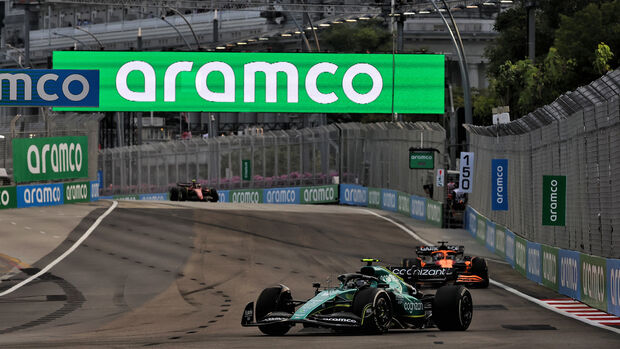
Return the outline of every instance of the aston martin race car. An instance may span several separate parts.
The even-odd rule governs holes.
[[[439,241],[439,246],[417,246],[416,249],[417,258],[404,258],[401,265],[396,267],[388,267],[392,272],[401,277],[407,282],[419,287],[428,286],[434,287],[443,285],[447,283],[460,284],[466,285],[472,287],[479,287],[484,288],[488,287],[489,283],[488,267],[485,259],[481,257],[464,256],[464,246],[454,245],[446,245],[448,241]]]
[[[305,327],[318,327],[332,329],[338,331],[356,331],[368,334],[382,334],[393,328],[401,329],[437,327],[441,330],[463,331],[469,327],[473,314],[472,294],[462,285],[449,285],[439,288],[435,294],[423,294],[386,268],[372,264],[377,259],[363,259],[367,264],[358,272],[342,274],[338,278],[340,286],[321,289],[318,283],[312,284],[315,289],[315,296],[308,300],[294,300],[289,288],[283,285],[266,288],[260,294],[256,302],[248,303],[242,316],[241,326],[257,326],[262,333],[269,335],[285,335],[295,324],[301,324]]]
[[[170,188],[170,194],[169,196],[171,201],[205,201],[216,202],[220,199],[216,189],[212,188],[203,188],[200,183],[198,183],[194,180],[190,183],[179,183],[174,187]]]

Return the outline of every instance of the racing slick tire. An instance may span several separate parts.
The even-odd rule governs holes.
[[[219,200],[219,196],[216,189],[211,189],[207,190],[203,190],[203,196],[205,199],[205,201],[212,202],[218,202]]]
[[[393,310],[391,301],[387,292],[382,289],[368,287],[360,290],[355,295],[352,306],[352,312],[362,318],[362,331],[366,333],[375,334],[382,334],[388,331],[393,317]],[[368,309],[372,310],[369,313]]]
[[[173,201],[179,201],[179,189],[175,187],[174,187],[170,189],[170,200]]]
[[[187,197],[188,195],[187,190],[185,188],[181,188],[179,191],[179,201],[185,201],[189,198]]]
[[[279,311],[293,313],[294,309],[290,302],[292,298],[290,291],[282,286],[276,286],[263,289],[256,302],[255,312],[257,320],[264,318],[268,314],[275,311]],[[285,323],[278,323],[267,325],[259,326],[259,330],[265,334],[279,336],[286,334],[291,329],[292,325]]]
[[[469,326],[473,316],[473,306],[471,294],[464,286],[456,285],[450,285],[439,288],[435,295],[433,303],[433,308],[432,317],[433,321],[438,328],[443,331],[465,331]]]
[[[471,262],[471,273],[483,279],[483,281],[475,285],[481,288],[487,288],[489,285],[489,281],[488,268],[487,263],[485,259],[480,257],[474,257]]]

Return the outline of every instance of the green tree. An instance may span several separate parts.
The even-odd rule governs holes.
[[[609,46],[604,43],[600,43],[597,48],[595,56],[594,66],[597,73],[602,75],[611,70],[610,62],[614,55]]]
[[[346,23],[332,26],[325,30],[320,32],[319,41],[321,44],[321,49],[332,52],[353,53],[369,53],[392,52],[392,34],[382,26],[381,21],[371,20],[369,21],[361,21],[354,23]]]

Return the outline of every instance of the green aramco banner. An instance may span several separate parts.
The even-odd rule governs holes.
[[[88,177],[88,139],[85,135],[75,137],[22,138],[16,138],[12,139],[13,153],[14,179],[16,183],[61,179],[84,178]]]
[[[428,54],[323,54],[301,53],[227,53],[205,52],[141,52],[63,51],[53,53],[54,69],[96,69],[100,71],[100,107],[64,108],[59,110],[106,111],[189,111],[331,113],[393,113],[444,114],[444,56]]]

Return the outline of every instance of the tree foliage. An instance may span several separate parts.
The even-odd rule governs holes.
[[[373,53],[392,52],[392,35],[387,29],[382,26],[380,21],[370,20],[372,21],[361,21],[354,23],[347,23],[329,27],[327,30],[321,31],[319,39],[322,50],[327,50],[332,52],[353,53]]]
[[[536,64],[526,59],[527,21],[526,10],[521,6],[504,12],[498,17],[495,28],[501,33],[496,43],[485,52],[490,61],[488,71],[490,86],[488,93],[475,96],[473,105],[488,105],[490,99],[495,99],[496,105],[509,105],[513,117],[523,116],[537,108],[549,103],[566,91],[573,90],[596,79],[602,74],[617,67],[619,63],[614,52],[620,51],[620,0],[539,0],[536,15],[537,36],[536,41]],[[484,98],[479,103],[475,98]]]

